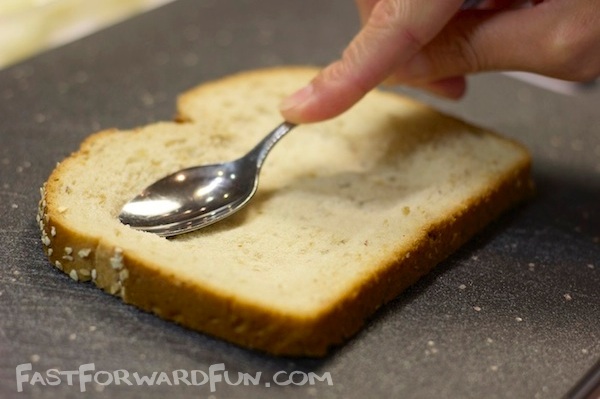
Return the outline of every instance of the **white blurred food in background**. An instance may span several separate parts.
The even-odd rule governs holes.
[[[70,42],[134,15],[165,4],[175,0],[0,0],[0,69],[25,59],[42,51]]]

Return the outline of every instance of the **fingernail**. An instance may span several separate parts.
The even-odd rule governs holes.
[[[311,96],[314,90],[312,84],[309,84],[283,100],[280,104],[280,110],[283,111],[289,110],[298,106],[306,102]]]

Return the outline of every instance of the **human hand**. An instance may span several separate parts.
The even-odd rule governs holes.
[[[594,80],[600,73],[600,0],[538,0],[530,2],[515,0],[487,0],[477,10],[460,10],[463,0],[356,0],[363,27],[343,52],[342,57],[325,68],[305,87],[283,101],[280,112],[287,121],[298,123],[316,122],[337,116],[359,101],[365,94],[383,82],[418,87],[445,97],[460,98],[466,89],[465,75],[477,72],[499,70],[517,70],[533,72],[557,78],[578,81]]]

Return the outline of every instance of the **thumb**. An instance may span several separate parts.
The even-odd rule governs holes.
[[[352,41],[343,53],[341,59],[324,68],[308,85],[283,101],[280,108],[282,114],[287,121],[298,123],[305,123],[323,120],[339,115],[360,100],[364,95],[382,82],[400,65],[405,63],[436,35],[461,6],[463,0],[432,0],[425,2],[418,0],[381,0],[375,5],[365,26]]]

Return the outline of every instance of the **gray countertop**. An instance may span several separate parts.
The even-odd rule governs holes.
[[[181,0],[64,47],[49,52],[0,72],[0,397],[81,397],[78,377],[71,386],[65,373],[57,386],[54,369],[69,371],[93,362],[92,382],[85,385],[88,396],[121,397],[307,398],[403,397],[408,398],[561,398],[600,357],[600,93],[596,87],[564,96],[500,74],[484,74],[470,79],[470,92],[464,100],[453,104],[413,92],[407,92],[439,108],[522,141],[532,152],[538,193],[534,199],[503,216],[416,285],[378,312],[359,335],[321,360],[278,358],[246,350],[169,323],[127,305],[86,283],[76,283],[52,267],[43,255],[35,216],[40,187],[57,162],[72,152],[89,133],[109,127],[126,128],[173,118],[176,94],[204,81],[241,70],[280,64],[324,64],[336,57],[358,27],[353,3],[345,0],[318,1],[233,0],[213,1]],[[17,366],[31,363],[32,369],[21,393],[17,392]],[[136,384],[134,374],[164,376],[152,386]],[[236,386],[239,373],[262,374],[258,386],[250,379]],[[222,364],[225,370],[215,371],[224,381],[200,382]],[[175,381],[173,375],[188,373],[188,379]],[[119,383],[113,378],[126,375]]]

